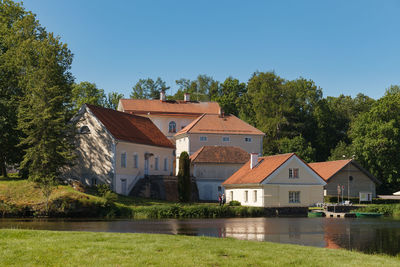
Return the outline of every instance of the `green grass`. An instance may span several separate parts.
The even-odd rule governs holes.
[[[302,246],[264,242],[236,240],[231,238],[221,239],[206,237],[198,237],[150,234],[134,234],[44,231],[20,230],[0,230],[0,266],[331,266],[399,266],[400,262],[399,258],[383,255],[369,255],[357,252],[342,250],[335,250]]]
[[[206,218],[229,217],[251,217],[268,215],[264,209],[253,207],[241,207],[243,206],[231,207],[226,205],[221,207],[214,203],[176,203],[159,200],[155,200],[140,198],[134,198],[118,195],[111,200],[106,198],[95,195],[96,190],[91,190],[87,193],[83,193],[76,190],[69,186],[60,185],[55,188],[50,197],[49,212],[49,217],[82,217],[113,218],[117,217],[122,218],[137,218],[141,219],[150,218]],[[10,178],[8,179],[0,179],[0,217],[19,217],[34,216],[38,217],[46,215],[45,204],[45,200],[39,187],[27,180]]]
[[[400,217],[400,204],[369,204],[358,209],[355,211],[364,212],[376,212],[383,213],[385,216]]]

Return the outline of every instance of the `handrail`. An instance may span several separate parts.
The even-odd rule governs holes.
[[[128,191],[127,193],[129,194],[137,182],[138,180],[138,178],[140,174],[140,169],[137,174],[128,187]]]

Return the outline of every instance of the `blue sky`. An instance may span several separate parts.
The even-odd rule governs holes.
[[[168,94],[176,90],[175,80],[182,78],[195,79],[198,74],[206,74],[221,82],[230,75],[246,83],[254,71],[274,71],[283,78],[290,79],[301,77],[311,79],[323,89],[324,96],[355,95],[360,92],[374,98],[380,98],[391,84],[400,84],[400,21],[398,17],[400,10],[400,1],[305,1],[183,1],[155,1],[151,0],[133,1],[70,0],[66,1],[42,0],[25,0],[24,7],[37,15],[40,23],[67,43],[74,55],[72,70],[77,82],[84,81],[94,82],[106,91],[118,91],[128,97],[132,86],[141,78],[163,78],[172,89]]]

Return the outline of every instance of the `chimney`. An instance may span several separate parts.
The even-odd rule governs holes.
[[[166,102],[166,95],[164,90],[161,90],[160,93],[160,100],[164,102],[165,100]]]
[[[224,116],[224,111],[221,107],[219,110],[219,117],[223,118]]]
[[[184,102],[190,102],[190,93],[184,93]]]
[[[250,169],[252,169],[257,165],[258,161],[258,153],[251,153],[250,156]]]

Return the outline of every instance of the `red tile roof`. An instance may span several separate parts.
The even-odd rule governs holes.
[[[190,157],[192,163],[216,163],[239,164],[243,164],[248,161],[250,157],[249,153],[238,147],[228,146],[203,146]]]
[[[309,163],[309,166],[313,169],[326,181],[327,181],[335,174],[347,165],[347,164],[352,161],[348,159],[344,160],[340,160],[323,162]]]
[[[225,115],[222,117],[216,114],[204,114],[198,118],[174,135],[177,136],[186,133],[203,133],[226,134],[237,134],[260,135],[264,135],[264,133],[233,115]]]
[[[330,179],[337,173],[350,163],[356,167],[367,176],[374,182],[377,184],[381,184],[381,181],[380,181],[358,163],[354,160],[350,159],[345,159],[347,160],[340,160],[323,162],[309,163],[309,166],[315,171],[326,181]]]
[[[88,104],[86,104],[87,108],[93,113],[113,136],[115,139],[125,141],[148,145],[174,148],[174,146],[165,136],[153,123],[150,119],[144,117],[132,115],[127,113],[117,111]]]
[[[232,184],[258,184],[262,182],[283,164],[293,156],[296,154],[293,153],[284,154],[262,157],[258,158],[258,164],[252,169],[250,169],[250,161],[244,164],[241,168],[225,181],[224,180],[223,185]]]
[[[205,102],[189,101],[187,102],[178,100],[168,101],[155,100],[141,99],[121,99],[120,102],[124,111],[133,114],[146,114],[173,115],[189,115],[198,116],[205,113],[214,114],[219,114],[220,110],[220,105],[216,102]]]

